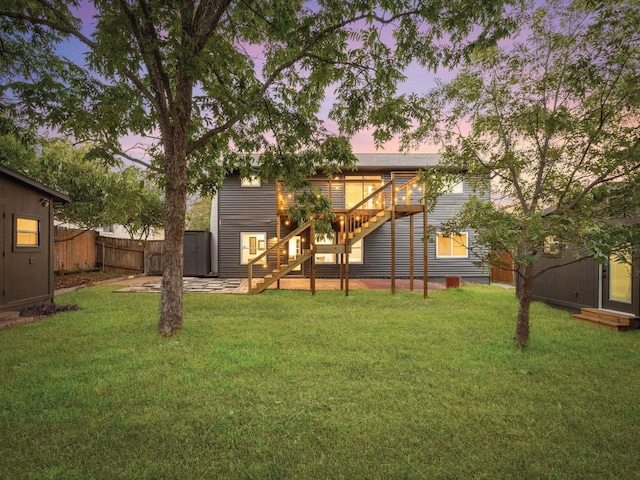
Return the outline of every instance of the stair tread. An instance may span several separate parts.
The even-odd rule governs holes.
[[[629,323],[624,323],[613,320],[609,320],[593,316],[581,314],[573,314],[572,317],[581,320],[585,320],[594,323],[599,323],[604,325],[617,326],[625,326]]]
[[[631,319],[635,318],[635,315],[621,312],[616,312],[595,308],[581,308],[581,314],[586,315],[592,315],[601,317],[612,318],[620,318]]]

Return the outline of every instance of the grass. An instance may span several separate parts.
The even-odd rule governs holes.
[[[433,292],[426,302],[419,293],[354,291],[346,298],[338,292],[302,292],[268,291],[258,296],[187,294],[184,299],[185,327],[178,337],[167,339],[156,336],[157,294],[115,294],[107,287],[92,287],[58,297],[58,304],[77,303],[82,310],[58,314],[44,321],[0,332],[0,478],[67,479],[252,478],[409,479],[561,479],[640,478],[640,460],[636,452],[640,420],[640,332],[618,333],[574,321],[567,313],[536,304],[532,307],[532,344],[524,353],[512,345],[517,305],[512,292],[496,287],[467,286],[461,289]]]

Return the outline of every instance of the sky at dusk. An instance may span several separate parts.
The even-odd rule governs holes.
[[[436,78],[445,79],[452,78],[452,73],[443,69],[436,73],[428,71],[418,65],[414,65],[405,71],[406,80],[398,87],[401,93],[425,93],[434,87]],[[394,152],[400,151],[398,141],[392,141],[385,144],[383,150],[376,149],[370,131],[361,131],[351,138],[352,150],[357,153]],[[84,64],[85,47],[80,41],[72,39],[58,46],[58,52],[79,65]],[[83,34],[90,36],[95,22],[93,18],[96,11],[93,5],[89,2],[81,2],[80,6],[71,10],[83,20]],[[328,113],[333,101],[333,92],[328,90],[326,100],[321,112],[321,118],[325,118],[325,126],[331,133],[338,133],[338,127],[328,119]],[[410,151],[416,153],[434,153],[438,151],[438,146],[425,144]],[[125,150],[133,147],[140,140],[134,137],[123,139],[123,146]],[[257,65],[260,63],[260,52],[255,52]]]

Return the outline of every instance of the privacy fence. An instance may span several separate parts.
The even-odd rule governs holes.
[[[163,261],[164,241],[160,240],[148,241],[104,237],[93,231],[70,229],[56,227],[55,231],[54,252],[54,266],[56,272],[67,272],[97,269],[126,274],[143,274],[152,275],[161,274],[163,269]]]

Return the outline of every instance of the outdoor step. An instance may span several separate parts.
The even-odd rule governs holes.
[[[9,311],[5,312],[0,312],[0,321],[4,321],[13,319],[19,317],[20,313],[15,311]]]
[[[2,312],[0,315],[0,330],[29,323],[36,321],[39,317],[21,317],[18,312]]]
[[[631,314],[627,314],[619,312],[613,312],[605,310],[594,308],[581,308],[581,315],[604,320],[610,322],[614,322],[620,324],[628,325],[630,321],[636,317]]]
[[[572,314],[573,318],[584,322],[594,324],[606,328],[618,331],[627,331],[636,329],[640,327],[640,322],[636,319],[632,319],[627,322],[629,323],[620,323],[614,320],[610,320],[592,315],[578,314]]]

